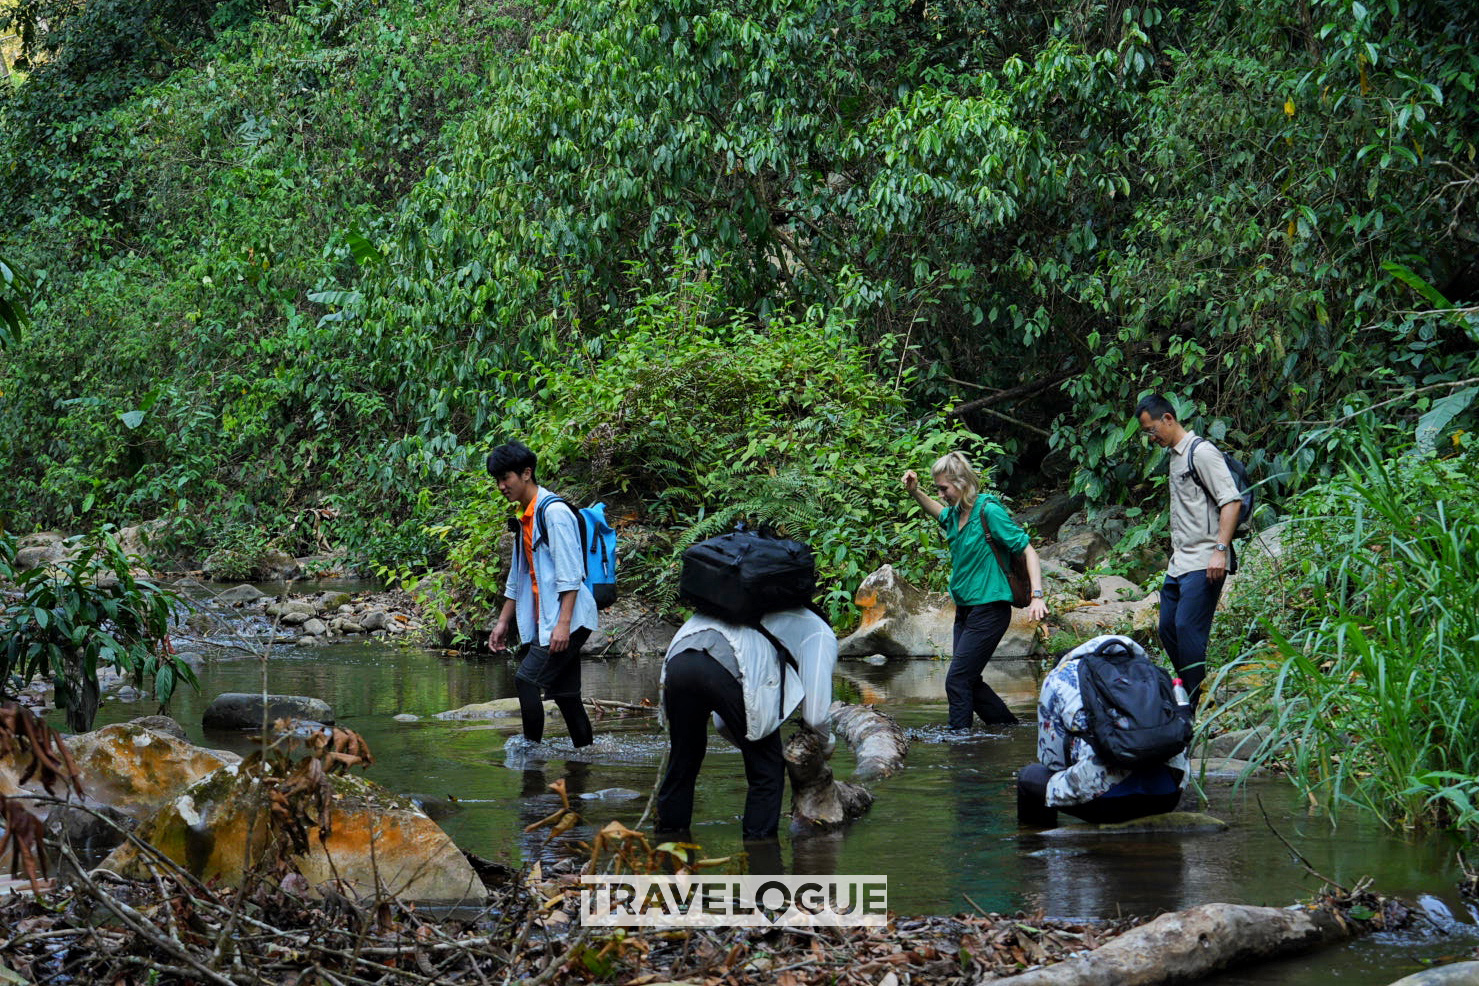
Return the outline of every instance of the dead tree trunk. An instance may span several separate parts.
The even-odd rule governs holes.
[[[785,756],[793,792],[792,811],[793,827],[800,831],[826,831],[842,827],[862,816],[872,806],[873,794],[861,784],[836,780],[822,747],[822,738],[809,729],[801,729],[785,746]],[[868,706],[855,706],[838,702],[833,704],[830,713],[833,728],[856,754],[857,766],[853,776],[855,781],[886,777],[900,770],[908,748],[908,740],[895,720]]]
[[[890,776],[902,768],[909,744],[902,729],[894,719],[870,706],[834,702],[830,711],[832,726],[856,755],[857,765],[852,777],[853,781],[866,781]]]

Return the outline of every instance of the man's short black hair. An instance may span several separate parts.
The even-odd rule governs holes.
[[[1139,417],[1141,413],[1149,413],[1152,420],[1158,420],[1168,413],[1175,420],[1179,420],[1175,407],[1161,394],[1156,393],[1148,395],[1140,400],[1135,409],[1135,417]]]
[[[494,448],[487,458],[487,471],[496,480],[500,480],[509,473],[521,474],[526,468],[531,471],[531,480],[536,481],[537,458],[534,452],[518,440],[511,440]]]

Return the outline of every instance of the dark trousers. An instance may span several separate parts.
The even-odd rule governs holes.
[[[1193,706],[1199,702],[1205,673],[1206,650],[1212,621],[1225,581],[1209,582],[1204,571],[1199,570],[1179,576],[1167,576],[1161,590],[1158,632],[1163,646],[1188,692]]]
[[[676,831],[689,828],[692,819],[695,784],[706,753],[710,714],[716,712],[742,755],[748,789],[741,829],[745,839],[767,839],[776,836],[782,804],[785,769],[780,729],[758,740],[745,739],[747,721],[742,685],[729,671],[703,651],[685,650],[667,660],[664,689],[664,710],[668,723],[670,743],[668,769],[657,794],[657,830]]]
[[[1158,795],[1136,794],[1108,797],[1103,796],[1079,805],[1053,807],[1046,804],[1046,788],[1054,772],[1042,764],[1034,763],[1019,771],[1017,783],[1017,813],[1020,824],[1038,827],[1051,827],[1057,824],[1057,813],[1061,811],[1093,824],[1112,824],[1176,810],[1181,798],[1180,790]]]
[[[945,687],[948,706],[948,726],[952,729],[970,728],[973,712],[989,725],[1018,723],[1018,719],[982,677],[982,673],[1010,624],[1011,608],[1007,601],[969,606],[957,605],[953,631],[953,656],[946,678]]]
[[[545,724],[544,697],[553,700],[563,715],[574,748],[585,747],[593,742],[593,730],[581,698],[581,650],[591,632],[587,627],[572,631],[567,649],[557,654],[536,643],[529,647],[515,675],[515,687],[519,699],[523,736],[532,742],[542,742]]]

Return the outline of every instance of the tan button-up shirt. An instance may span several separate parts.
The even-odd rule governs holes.
[[[1187,453],[1198,437],[1189,430],[1180,442],[1170,450],[1170,527],[1173,551],[1167,573],[1174,577],[1207,568],[1217,541],[1220,507],[1240,499],[1240,493],[1218,449],[1209,441],[1203,441],[1194,455],[1194,467],[1211,495],[1206,494],[1188,472]]]

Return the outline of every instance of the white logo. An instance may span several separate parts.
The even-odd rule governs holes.
[[[651,876],[598,874],[583,876],[580,885],[580,913],[583,926],[671,928],[680,927],[883,927],[887,920],[887,876],[724,876],[712,874],[686,874]]]

